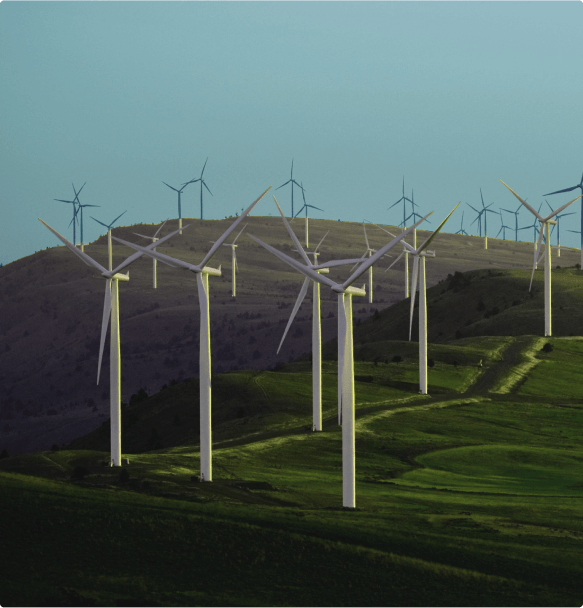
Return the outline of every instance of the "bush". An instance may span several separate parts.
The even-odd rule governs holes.
[[[549,353],[553,351],[554,349],[553,345],[550,343],[546,343],[542,348],[541,350],[546,353]]]
[[[403,360],[401,356],[400,355],[396,355],[392,357],[392,362],[398,363],[402,361]]]
[[[126,483],[130,480],[130,476],[128,471],[126,468],[122,468],[120,472],[119,477],[120,482],[125,483]]]
[[[53,452],[55,452],[59,451],[59,448],[57,444],[53,444],[51,448],[52,453]]]
[[[431,368],[435,366],[435,362],[434,359],[430,358],[427,361],[427,366]]]
[[[86,467],[79,465],[74,468],[70,478],[78,480],[83,480],[88,474],[89,476],[89,471]]]
[[[3,449],[1,453],[0,454],[0,459],[7,458],[9,457],[8,453],[6,449]]]

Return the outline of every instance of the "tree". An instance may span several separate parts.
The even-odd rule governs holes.
[[[542,348],[541,350],[546,353],[549,353],[553,351],[554,349],[553,345],[550,343],[546,343]]]
[[[130,480],[130,476],[128,471],[126,468],[122,468],[120,472],[119,478],[120,482],[125,483],[126,483]]]
[[[88,474],[89,476],[89,471],[86,467],[79,465],[74,468],[70,478],[78,480],[83,480]]]

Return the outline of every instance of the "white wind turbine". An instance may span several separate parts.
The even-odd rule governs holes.
[[[153,244],[160,240],[156,237],[164,226],[166,221],[161,224],[161,225],[155,233],[154,236],[148,236],[135,233],[134,234],[141,237],[152,240]],[[156,289],[157,287],[157,260],[153,257],[153,288]],[[156,247],[152,247],[152,251],[156,251]]]
[[[199,368],[200,400],[200,455],[201,477],[203,481],[212,481],[212,443],[211,420],[211,356],[208,276],[221,276],[221,270],[205,266],[223,243],[267,192],[269,188],[258,197],[233,223],[213,245],[200,264],[196,265],[153,251],[114,237],[115,240],[139,252],[144,253],[172,267],[188,270],[196,274],[200,309],[200,345]]]
[[[106,280],[104,305],[97,377],[97,384],[99,384],[100,374],[105,338],[110,317],[111,317],[110,350],[110,431],[111,465],[116,466],[121,466],[121,375],[120,352],[119,312],[119,292],[118,285],[119,281],[129,281],[129,273],[121,275],[120,271],[141,257],[142,252],[131,255],[113,270],[111,268],[111,249],[109,257],[109,271],[85,253],[81,251],[47,224],[39,218],[44,225],[87,265],[99,271]],[[158,244],[167,240],[180,231],[175,231],[159,240]],[[143,252],[149,252],[154,246],[153,242]]]
[[[247,226],[247,223],[236,236],[232,243],[223,243],[223,246],[231,247],[232,251],[232,297],[236,297],[236,270],[238,270],[238,267],[236,255],[236,247],[237,249],[236,241]],[[215,241],[210,241],[213,243]]]
[[[544,256],[545,260],[544,282],[545,320],[545,336],[552,336],[551,291],[551,247],[549,229],[549,225],[555,225],[556,221],[551,219],[582,196],[582,194],[557,209],[547,216],[543,217],[536,211],[501,180],[501,181],[514,195],[539,221],[541,225],[539,232],[538,243],[534,255],[534,260],[529,291],[531,290],[535,269],[538,263]],[[539,253],[542,244],[543,236],[545,237],[545,251],[539,259]]]
[[[409,253],[413,256],[413,268],[411,280],[410,318],[409,341],[411,340],[414,307],[417,288],[417,279],[419,279],[418,285],[419,291],[419,364],[419,394],[427,394],[427,312],[426,289],[426,280],[425,263],[426,257],[435,257],[435,252],[427,250],[427,248],[431,242],[440,231],[457,208],[461,202],[459,202],[433,233],[416,249],[404,241],[403,242]],[[382,228],[380,228],[392,236],[391,233]],[[421,261],[421,268],[418,267]]]
[[[372,304],[373,302],[373,269],[372,264],[369,268],[369,303]],[[364,255],[368,254],[368,257],[371,257],[376,250],[371,248],[367,237],[366,228],[363,221],[363,226],[365,239],[367,248]]]
[[[326,285],[338,294],[339,317],[338,322],[338,350],[339,380],[341,384],[342,406],[342,444],[343,476],[343,507],[355,508],[355,410],[352,305],[352,295],[366,296],[365,290],[352,287],[352,283],[357,279],[372,265],[430,214],[423,218],[389,243],[378,250],[375,254],[364,261],[349,277],[344,283],[337,283],[319,273],[312,268],[304,253],[303,257],[306,264],[297,261],[250,234],[248,235],[277,257],[305,276],[313,280]],[[330,266],[332,262],[325,265]]]
[[[322,432],[322,412],[321,408],[322,400],[321,375],[321,317],[320,294],[320,283],[306,276],[280,342],[277,352],[278,354],[291,325],[307,293],[310,281],[313,283],[312,314],[312,345],[313,423],[313,430]],[[278,204],[277,200],[273,197],[286,228],[298,252],[310,268],[319,274],[328,274],[330,266],[346,265],[361,262],[364,258],[339,260],[319,265],[317,261],[319,247],[328,233],[323,237],[313,252],[305,252]],[[314,256],[312,264],[308,257],[308,253]],[[339,409],[341,401],[339,392]],[[339,424],[340,422],[340,409],[339,411]]]

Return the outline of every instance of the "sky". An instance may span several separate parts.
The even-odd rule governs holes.
[[[312,217],[393,224],[403,221],[402,205],[389,209],[402,195],[402,180],[423,214],[435,210],[434,228],[459,200],[463,203],[444,230],[458,231],[464,210],[464,229],[476,235],[475,213],[466,205],[481,206],[480,191],[491,209],[516,209],[518,202],[499,180],[538,207],[545,193],[579,184],[583,170],[583,43],[583,4],[577,1],[553,2],[18,2],[0,2],[0,210],[4,236],[0,240],[0,262],[5,264],[60,242],[36,219],[40,217],[72,241],[72,206],[53,199],[73,199],[72,183],[83,188],[80,202],[100,206],[85,211],[84,242],[95,240],[105,230],[88,215],[107,223],[127,209],[119,224],[154,223],[177,217],[177,195],[161,182],[176,186],[199,176],[208,156],[204,177],[213,197],[205,191],[204,218],[217,219],[238,213],[270,185],[287,215],[291,213],[290,186],[274,190],[289,179],[292,159],[295,179],[304,185],[306,202],[324,211],[309,210]],[[566,229],[580,229],[581,205],[578,201],[561,224],[561,244],[579,247],[580,237]],[[182,198],[182,217],[200,217],[199,185],[187,185]],[[257,205],[254,215],[277,214],[270,195]],[[577,191],[546,198],[555,208],[581,193]],[[488,217],[488,233],[491,238],[500,230],[500,216]],[[525,209],[519,214],[519,225],[532,225],[533,219]],[[520,239],[531,240],[533,229],[521,231]],[[506,226],[514,226],[514,216],[504,213]]]

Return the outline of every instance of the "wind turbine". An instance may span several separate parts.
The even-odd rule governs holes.
[[[545,336],[552,336],[551,303],[551,248],[549,230],[549,225],[553,225],[557,222],[551,219],[582,196],[580,195],[557,209],[547,216],[543,217],[529,205],[501,180],[502,182],[514,195],[536,218],[541,223],[541,228],[539,234],[537,247],[535,251],[533,267],[529,291],[531,290],[536,265],[539,260],[539,253],[542,243],[543,233],[546,239],[544,256],[545,258],[544,292],[545,306]]]
[[[211,192],[203,178],[203,174],[208,160],[208,156],[205,162],[199,178],[194,178],[183,185],[183,187],[191,183],[200,182],[200,199],[201,221],[203,218],[203,185],[212,196],[212,192]]]
[[[238,270],[238,267],[236,255],[236,247],[237,249],[236,241],[244,230],[247,225],[247,223],[236,236],[232,243],[223,243],[223,246],[231,247],[232,251],[232,297],[236,297],[236,270]]]
[[[178,207],[179,225],[179,229],[182,230],[182,226],[181,205],[181,196],[182,192],[186,186],[188,184],[183,184],[182,188],[178,189],[170,185],[163,181],[162,181],[166,186],[178,193]]]
[[[54,199],[55,201],[62,202],[73,205],[73,217],[72,221],[69,225],[73,224],[73,241],[76,247],[77,242],[76,239],[76,225],[78,209],[75,205],[80,204],[78,200],[78,196],[84,187],[86,181],[77,193],[73,183],[72,185],[75,195],[74,199],[73,201],[61,199]]]
[[[410,320],[409,341],[411,341],[413,315],[417,286],[417,280],[419,280],[418,288],[420,293],[419,308],[419,372],[420,394],[427,394],[427,317],[426,284],[425,261],[426,257],[435,257],[435,252],[427,249],[429,245],[461,203],[459,202],[433,233],[417,248],[410,245],[403,241],[405,247],[413,257],[413,267],[411,283]],[[377,226],[393,237],[392,233],[379,226]],[[421,261],[421,270],[419,271],[420,259]]]
[[[166,221],[161,224],[161,225],[155,233],[154,236],[148,236],[135,233],[138,236],[148,239],[152,240],[153,244],[160,240],[157,237],[164,225],[165,225]],[[156,289],[157,287],[157,260],[153,257],[153,288]],[[151,250],[156,251],[155,247]]]
[[[519,230],[518,223],[518,215],[521,209],[523,208],[521,204],[520,203],[515,211],[513,211],[502,208],[501,210],[515,215],[515,242],[518,242],[518,232],[521,228]],[[536,241],[536,236],[535,239]]]
[[[406,203],[409,202],[413,205],[413,201],[405,196],[404,189],[404,175],[403,178],[403,182],[402,197],[396,202],[387,209],[389,210],[391,209],[403,201],[403,223],[398,225],[406,228],[406,223],[408,219],[406,209]]]
[[[341,394],[342,412],[343,505],[348,508],[355,508],[355,404],[354,381],[352,295],[365,296],[365,290],[352,287],[352,283],[358,279],[366,270],[402,239],[421,222],[424,218],[378,250],[374,255],[363,261],[344,283],[337,283],[314,270],[304,251],[303,257],[305,264],[295,260],[250,234],[249,236],[277,257],[305,276],[329,287],[338,294],[339,317],[338,340],[339,390]],[[331,266],[332,262],[325,264]]]
[[[501,227],[499,231],[496,236],[497,239],[501,231],[503,234],[503,240],[506,240],[505,234],[505,230],[511,228],[508,226],[504,225],[503,221],[502,210],[499,211],[501,222]]]
[[[482,209],[478,211],[472,206],[468,204],[478,215],[472,224],[478,221],[478,224],[480,233],[480,237],[482,236],[481,231],[481,221],[482,213],[484,216],[484,226],[485,230],[484,245],[484,249],[488,249],[487,242],[487,213],[497,213],[494,211],[488,208],[494,204],[490,203],[487,207],[484,202],[481,189],[480,187],[480,192],[482,205]]]
[[[200,402],[200,455],[201,477],[203,481],[212,481],[212,443],[211,420],[211,354],[209,300],[209,276],[221,276],[221,268],[217,269],[206,266],[219,248],[267,192],[269,188],[258,197],[233,223],[217,240],[205,256],[200,264],[196,265],[162,254],[115,237],[115,240],[139,252],[144,253],[172,267],[188,270],[196,274],[200,309],[200,344],[199,367]]]
[[[583,197],[583,173],[579,184],[575,186],[543,195],[543,196],[547,196],[562,193],[569,192],[574,190],[578,188],[580,189]],[[583,200],[582,198],[581,207],[581,229],[580,233],[581,241],[581,268],[583,268]]]
[[[322,400],[321,377],[321,317],[320,294],[320,283],[306,276],[280,342],[277,352],[278,355],[290,327],[307,293],[310,281],[313,283],[312,312],[312,346],[313,424],[313,430],[322,431],[322,417],[321,404]],[[345,265],[362,262],[365,258],[337,260],[329,263],[318,264],[318,250],[328,233],[324,235],[313,252],[304,252],[295,234],[286,219],[275,197],[273,197],[286,228],[296,248],[294,251],[300,253],[311,269],[321,274],[328,274],[331,266]],[[309,261],[308,255],[313,255],[313,262]],[[339,409],[341,402],[341,395],[339,391]],[[339,410],[339,425],[340,423],[340,408]]]
[[[113,269],[112,268],[112,244],[111,240],[112,238],[111,231],[113,226],[117,220],[127,212],[126,210],[116,218],[108,225],[98,220],[92,216],[91,217],[95,221],[108,229],[108,244],[109,266],[109,270]]]
[[[119,313],[119,292],[118,285],[119,281],[129,281],[129,273],[121,275],[121,271],[142,256],[142,252],[131,255],[113,270],[111,268],[111,256],[109,260],[109,270],[106,269],[63,237],[51,227],[39,218],[44,225],[87,265],[99,271],[106,280],[99,358],[98,362],[97,385],[99,383],[105,338],[110,317],[111,317],[110,348],[110,434],[111,462],[112,466],[121,466],[121,376],[120,353]],[[160,239],[160,243],[174,236],[178,230]],[[154,246],[152,242],[145,251],[149,251]]]
[[[560,222],[561,218],[567,216],[575,214],[575,211],[570,213],[564,213],[556,216],[556,220],[557,224],[556,223],[557,233],[557,244],[556,248],[557,252],[557,257],[560,257],[561,250],[560,245]],[[553,209],[545,198],[545,201],[552,212]],[[550,235],[552,236],[552,231],[554,231],[554,225]]]
[[[455,233],[455,234],[468,235],[468,233],[464,230],[463,225],[464,211],[462,212],[461,225],[460,230]]]
[[[369,303],[373,304],[373,269],[372,264],[369,268]],[[363,221],[363,226],[365,239],[367,248],[364,254],[366,257],[367,253],[369,258],[377,251],[371,248],[367,237],[366,228]]]
[[[307,204],[305,200],[305,196],[303,186],[303,181],[300,186],[304,203],[304,206],[299,210],[295,216],[296,218],[305,208],[305,225],[306,243],[306,247],[309,247],[308,226],[308,208],[313,208],[319,210],[323,210],[319,208],[312,205]],[[292,187],[293,190],[293,184]]]
[[[304,191],[303,187],[299,184],[297,182],[293,177],[293,159],[292,159],[290,179],[286,182],[277,188],[275,189],[277,190],[285,186],[291,182],[291,217],[293,218],[295,217],[294,212],[293,196],[294,190],[294,184],[300,188],[302,192]]]
[[[535,252],[537,249],[537,240],[539,232],[539,227],[537,222],[537,218],[535,217],[532,224],[522,227],[518,228],[519,231],[526,229],[533,228],[533,245]],[[539,268],[538,267],[538,261],[539,260],[535,259],[535,269]],[[540,213],[542,206],[542,202],[539,206],[538,213]]]

